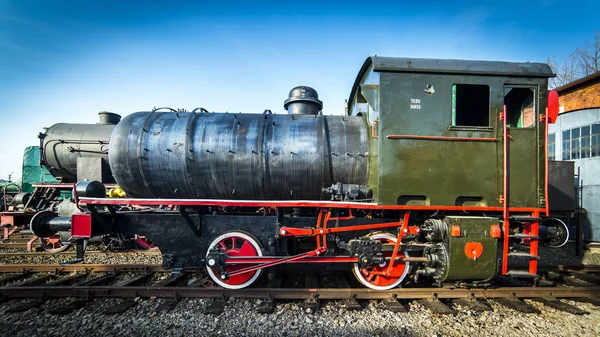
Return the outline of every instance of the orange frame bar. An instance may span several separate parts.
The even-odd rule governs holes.
[[[317,240],[320,236],[332,233],[338,233],[342,232],[355,231],[377,229],[395,227],[399,227],[404,226],[403,220],[399,222],[381,223],[341,227],[329,228],[324,227],[308,228],[282,227],[279,231],[279,235],[288,237],[297,236],[317,236]],[[407,227],[408,233],[414,234],[416,232],[416,228],[409,228]]]
[[[249,207],[265,207],[269,208],[288,207],[336,208],[341,209],[370,210],[390,210],[423,211],[449,210],[460,211],[480,211],[484,212],[495,211],[502,212],[503,206],[453,206],[441,205],[419,206],[395,205],[384,205],[372,203],[305,200],[290,200],[274,201],[252,200],[233,200],[211,199],[155,199],[87,198],[78,198],[80,204],[91,205],[140,205],[149,206],[156,205],[190,206]],[[545,211],[545,208],[520,207],[513,207],[509,211],[516,212],[530,213],[536,211]]]
[[[402,223],[402,229],[400,229],[398,235],[392,255],[390,263],[385,273],[385,276],[390,276],[394,264],[395,258],[396,260],[398,250],[400,246],[402,239],[405,234],[409,232],[408,225],[410,214],[410,212],[405,212],[404,217]]]
[[[459,137],[437,136],[433,136],[411,135],[388,135],[387,138],[390,139],[412,139],[431,140],[454,141],[470,141],[491,142],[495,142],[498,140],[495,138],[489,138],[467,137]]]

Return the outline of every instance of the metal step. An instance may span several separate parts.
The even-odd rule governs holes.
[[[529,273],[528,271],[524,270],[511,270],[507,272],[507,276],[508,275],[515,277],[532,278],[536,278],[540,277],[536,274]]]
[[[525,222],[530,222],[541,221],[541,218],[539,217],[525,216],[512,216],[511,215],[510,220],[514,221]]]
[[[509,238],[522,239],[539,239],[539,236],[535,236],[526,234],[524,234],[518,233],[520,234],[515,234],[509,235]]]
[[[539,256],[530,254],[525,252],[511,252],[507,254],[509,255],[507,256],[517,257],[533,259],[538,260],[541,258]]]

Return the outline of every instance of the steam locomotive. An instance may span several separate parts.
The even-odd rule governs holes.
[[[1,194],[7,202],[0,203],[0,225],[4,230],[4,238],[8,239],[11,234],[23,230],[27,231],[32,218],[38,211],[51,211],[61,215],[68,216],[79,211],[71,200],[73,183],[79,180],[93,179],[101,181],[110,188],[115,184],[108,166],[108,145],[111,133],[121,117],[116,114],[108,112],[99,112],[99,124],[89,124],[57,123],[38,135],[40,139],[40,146],[29,146],[24,150],[21,185],[9,184],[2,188]],[[157,247],[145,237],[137,235],[126,237],[117,234],[95,237],[93,241],[102,241],[106,243],[106,249],[140,248],[145,250]],[[54,235],[39,238],[39,247],[47,252],[56,253],[68,249],[71,244],[70,231],[60,231]],[[33,244],[37,238],[33,238],[27,245],[27,250],[38,249]]]
[[[41,139],[45,155],[57,160],[52,166],[56,176],[78,180],[73,193],[79,211],[67,217],[49,211],[37,213],[30,225],[36,235],[44,237],[66,230],[77,242],[77,260],[83,259],[88,238],[109,233],[140,234],[151,238],[161,249],[164,269],[205,268],[216,284],[229,289],[245,288],[257,280],[262,272],[293,265],[315,268],[326,265],[352,270],[358,281],[366,287],[382,291],[401,285],[406,278],[428,278],[438,285],[454,283],[474,285],[488,284],[498,273],[520,277],[536,277],[538,244],[542,239],[559,245],[568,239],[568,231],[559,224],[541,225],[541,217],[548,214],[547,122],[552,122],[558,113],[556,92],[547,91],[547,80],[553,75],[547,64],[378,57],[368,57],[361,68],[351,90],[344,115],[325,116],[316,90],[306,86],[293,87],[283,105],[288,114],[258,113],[211,113],[201,107],[190,112],[163,108],[131,114],[121,119],[111,132],[107,154],[85,159],[83,148],[69,148],[60,137]],[[128,197],[107,198],[103,179],[113,178]],[[511,268],[511,260],[517,258],[529,261],[526,270]],[[68,170],[66,163],[80,164]],[[96,143],[88,146],[101,147],[107,144]]]

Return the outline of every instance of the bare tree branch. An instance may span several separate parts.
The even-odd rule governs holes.
[[[554,55],[548,57],[547,62],[553,71],[557,76],[549,80],[549,88],[556,88],[565,85],[578,79],[600,71],[600,32],[595,30],[594,38],[592,41],[588,40],[585,41],[585,45],[576,49],[564,60],[557,60]]]
[[[579,72],[577,60],[571,56],[565,61],[557,61],[555,56],[552,56],[547,59],[548,64],[557,77],[549,79],[549,87],[552,89],[562,86],[574,81],[580,77]]]
[[[592,41],[586,40],[584,47],[577,48],[572,54],[577,60],[578,65],[581,77],[587,76],[599,71],[600,71],[600,32],[596,29],[594,38]]]

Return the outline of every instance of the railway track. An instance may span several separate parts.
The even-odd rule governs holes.
[[[161,254],[159,250],[97,250],[90,250],[86,251],[86,255],[113,255],[117,254],[128,255],[135,255],[139,254],[152,255],[159,255]],[[71,251],[66,251],[54,253],[50,252],[0,252],[0,258],[6,258],[24,256],[32,257],[41,256],[75,256],[76,252],[73,250],[69,250]],[[0,267],[0,272],[2,272]]]
[[[216,287],[201,287],[135,286],[45,286],[13,287],[9,286],[0,288],[0,293],[3,298],[58,297],[86,296],[91,297],[146,297],[189,298],[226,298],[308,300],[312,299],[329,300],[343,300],[347,299],[368,300],[381,300],[390,299],[405,300],[428,299],[471,299],[520,298],[526,299],[535,298],[574,298],[591,297],[590,303],[594,303],[593,296],[600,294],[600,286],[590,287],[508,287],[481,289],[413,288],[401,288],[384,291],[375,291],[370,289],[354,288],[316,288],[312,289],[300,288],[253,288],[241,290],[233,290]]]
[[[27,247],[27,242],[0,242],[0,248],[20,249],[26,249]],[[34,244],[35,247],[37,247],[40,245],[38,244]]]
[[[18,237],[16,238],[11,238],[3,240],[2,239],[2,243],[26,243],[34,237]]]
[[[17,273],[21,272],[38,273],[92,272],[134,272],[138,271],[153,272],[169,274],[169,271],[165,271],[160,264],[98,264],[73,264],[69,265],[51,264],[6,264],[4,265],[0,265],[0,274],[5,273]]]
[[[224,310],[228,298],[259,299],[262,304],[256,309],[262,312],[273,312],[276,300],[287,300],[304,301],[304,305],[312,310],[318,310],[320,301],[343,301],[346,308],[361,309],[360,301],[380,300],[393,311],[406,311],[406,302],[417,300],[437,313],[444,314],[452,313],[451,303],[477,310],[489,310],[488,299],[521,312],[538,312],[535,308],[525,303],[523,299],[538,301],[556,309],[576,314],[585,314],[582,310],[559,300],[567,299],[600,305],[600,266],[565,266],[545,267],[543,273],[547,286],[496,286],[485,288],[419,287],[415,285],[384,291],[377,291],[360,287],[353,287],[343,273],[335,276],[334,287],[319,287],[319,281],[312,275],[307,274],[304,284],[299,287],[279,287],[284,283],[280,277],[266,281],[263,288],[251,288],[235,290],[214,287],[202,271],[186,270],[176,273],[165,271],[158,265],[110,265],[79,264],[70,266],[52,265],[0,265],[0,297],[2,301],[20,298],[36,299],[35,303],[61,297],[76,297],[79,301],[102,297],[121,297],[124,303],[132,304],[130,298],[165,298],[176,304],[182,298],[212,298],[212,303],[207,309],[207,313],[218,313]]]

